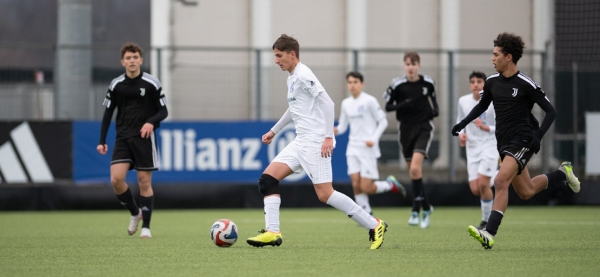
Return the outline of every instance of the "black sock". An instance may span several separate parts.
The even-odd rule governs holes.
[[[504,214],[496,210],[493,210],[490,215],[486,228],[486,231],[492,235],[495,236],[501,223]]]
[[[138,215],[139,213],[139,208],[136,204],[132,194],[129,188],[122,194],[118,195],[116,195],[118,199],[125,208],[129,210],[132,216]]]
[[[547,188],[551,186],[553,186],[557,184],[561,184],[563,183],[561,182],[566,180],[566,174],[563,172],[559,170],[555,170],[555,171],[548,173],[545,174],[548,180],[548,184]]]
[[[414,180],[419,182],[421,187],[421,195],[422,199],[421,204],[424,211],[429,211],[431,207],[427,197],[426,191],[422,182],[422,179],[417,179],[419,180]]]
[[[423,187],[422,183],[422,179],[418,179],[416,180],[412,180],[413,198],[413,202],[412,211],[418,213],[420,210],[422,204],[421,204],[423,200],[422,193]]]
[[[154,198],[155,197],[151,196],[147,197],[141,196],[141,202],[140,200],[141,205],[143,222],[142,227],[143,228],[150,228],[150,222],[152,213]]]

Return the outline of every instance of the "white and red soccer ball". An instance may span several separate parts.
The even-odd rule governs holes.
[[[233,221],[226,219],[220,219],[213,224],[211,230],[211,238],[214,244],[220,247],[228,247],[232,245],[237,241],[238,235],[238,230],[236,225]]]

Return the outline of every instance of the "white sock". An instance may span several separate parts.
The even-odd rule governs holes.
[[[375,184],[377,188],[375,193],[378,194],[386,192],[391,190],[392,189],[392,185],[389,182],[385,181],[375,181],[374,184]]]
[[[482,217],[482,221],[488,222],[489,217],[491,213],[493,204],[493,199],[487,200],[480,199],[481,203]]]
[[[370,215],[350,198],[344,194],[334,191],[327,201],[327,204],[347,214],[351,219],[355,221],[362,226],[367,229],[374,229],[379,223],[375,218]]]
[[[359,193],[361,194],[357,194],[354,196],[356,204],[357,204],[364,209],[367,213],[372,214],[372,210],[369,202],[369,198],[367,194],[363,193]]]
[[[490,179],[490,187],[493,187],[494,186],[494,182],[497,175],[499,171],[497,169],[492,175]]]
[[[265,214],[266,230],[277,233],[280,232],[280,221],[279,219],[281,198],[274,196],[270,196],[265,198],[264,199],[264,210]]]

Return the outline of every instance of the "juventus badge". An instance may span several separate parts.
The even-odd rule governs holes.
[[[518,88],[513,88],[513,91],[512,96],[515,97],[516,97],[516,96],[518,92]]]
[[[146,95],[145,94],[145,88],[140,88],[141,93],[139,94],[142,96]]]
[[[425,97],[428,93],[428,88],[426,87],[421,88],[424,90],[422,92]]]

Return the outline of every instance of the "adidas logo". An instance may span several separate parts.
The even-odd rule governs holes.
[[[0,174],[1,172],[0,182],[13,183],[26,183],[30,182],[39,183],[50,183],[55,180],[28,123],[25,122],[10,131],[10,139],[0,146]]]
[[[143,211],[150,211],[150,209],[148,207],[144,206],[140,209]]]

